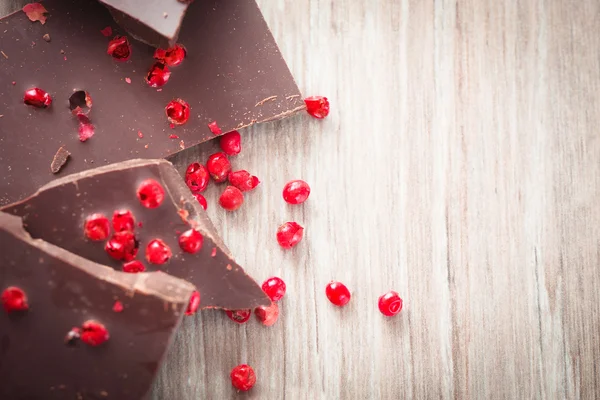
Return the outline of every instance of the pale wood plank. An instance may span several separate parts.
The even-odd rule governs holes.
[[[263,180],[260,190],[247,196],[243,209],[229,215],[217,207],[218,187],[208,189],[210,215],[237,258],[259,281],[275,273],[286,280],[289,292],[282,304],[282,318],[274,327],[264,328],[254,322],[237,327],[220,312],[206,312],[195,318],[187,318],[155,386],[154,399],[218,399],[242,397],[261,399],[528,398],[600,398],[600,272],[599,265],[600,209],[596,202],[600,194],[600,4],[593,0],[575,2],[541,0],[496,2],[472,0],[400,1],[258,1],[303,92],[329,95],[333,111],[325,122],[301,117],[244,130],[244,153],[234,159],[234,167],[248,169]],[[277,225],[292,218],[307,226],[305,242],[291,252],[280,251],[273,237]],[[229,385],[228,370],[242,361],[254,365],[260,381],[250,394],[237,396]],[[291,178],[305,178],[314,190],[308,203],[298,207],[285,206],[279,194],[284,183]],[[395,319],[384,319],[376,310],[377,296],[392,287],[404,295],[406,309]],[[353,291],[353,300],[345,310],[333,309],[324,297],[324,285],[331,279],[344,280]],[[212,143],[183,153],[175,159],[182,171],[190,160],[203,159],[218,147]]]

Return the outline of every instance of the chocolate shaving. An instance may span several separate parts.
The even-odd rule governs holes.
[[[62,146],[57,150],[57,151],[51,163],[51,169],[52,173],[57,174],[66,163],[71,153]]]
[[[257,103],[256,103],[255,107],[261,106],[267,102],[267,101],[271,101],[276,99],[279,96],[274,95],[266,98],[262,100]]]

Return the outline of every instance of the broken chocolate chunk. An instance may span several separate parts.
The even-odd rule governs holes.
[[[176,0],[165,0],[155,1],[154,4],[143,4],[139,1],[130,0],[126,1],[120,0],[100,0],[100,2],[105,4],[116,22],[128,33],[133,37],[149,45],[156,47],[170,47],[174,44],[178,37],[182,22],[188,8],[188,4],[182,3]]]
[[[53,174],[57,174],[61,169],[67,162],[70,155],[70,151],[66,150],[64,146],[61,146],[57,151],[53,158],[52,162],[51,163],[51,170]]]
[[[254,0],[199,0],[188,6],[178,41],[186,50],[185,61],[173,68],[168,82],[158,90],[147,85],[145,78],[154,61],[155,49],[137,41],[130,39],[131,53],[128,61],[118,62],[106,52],[110,39],[99,32],[111,25],[115,36],[129,35],[116,25],[106,7],[94,0],[47,0],[43,4],[52,16],[45,25],[31,23],[23,13],[17,13],[0,20],[3,49],[11,58],[2,60],[2,76],[23,86],[0,85],[0,98],[5,99],[0,137],[0,159],[5,168],[0,178],[0,206],[20,200],[55,178],[47,169],[47,162],[54,155],[56,142],[65,144],[72,152],[77,145],[77,157],[69,160],[69,171],[80,172],[104,164],[114,163],[136,158],[163,158],[214,137],[207,124],[217,120],[222,134],[261,122],[284,118],[306,108],[300,93]],[[83,146],[74,133],[76,124],[68,112],[34,112],[16,99],[15,95],[35,86],[41,87],[58,99],[67,99],[75,88],[83,88],[91,94],[94,102],[93,121],[99,133]],[[183,98],[191,107],[189,121],[171,130],[163,109],[172,99]],[[46,32],[70,54],[67,61],[40,46],[24,50],[23,44],[38,40]],[[136,4],[138,13],[169,10],[169,18],[158,17],[162,21],[176,20],[176,14],[169,6],[161,7],[162,3],[186,7],[175,0],[162,1],[152,5],[130,0],[110,3]],[[142,141],[130,132],[154,132]],[[255,105],[269,96],[278,96],[260,106]],[[133,83],[124,88],[122,83],[127,76]],[[86,129],[81,140],[88,139],[91,129]],[[181,140],[171,140],[169,134],[176,134]],[[44,65],[44,74],[37,72]]]
[[[3,211],[23,217],[24,227],[33,237],[42,239],[92,261],[110,266],[120,272],[123,268],[123,263],[135,259],[140,260],[146,265],[146,271],[160,270],[176,277],[185,279],[197,287],[202,299],[201,308],[247,309],[263,305],[270,305],[270,301],[256,282],[235,262],[214,228],[205,211],[193,196],[184,181],[170,162],[163,160],[132,160],[67,176],[42,187],[37,193],[18,203],[5,207]],[[107,242],[87,240],[83,230],[87,216],[94,214],[113,215],[114,211],[123,209],[131,212],[135,220],[143,224],[143,228],[134,228],[132,232],[120,232]],[[182,250],[179,237],[192,227],[204,237],[201,248],[192,254]],[[215,246],[219,249],[214,257],[210,254]]]
[[[194,288],[191,284],[161,272],[129,274],[92,262],[44,241],[31,238],[23,229],[21,219],[0,212],[0,293],[8,287],[19,287],[27,296],[28,310],[10,314],[0,309],[0,399],[62,399],[89,398],[140,399],[149,391],[158,368],[183,317]],[[98,337],[98,332],[88,332],[93,325],[106,329],[108,334]],[[119,313],[113,311],[115,301],[120,301],[125,309]]]

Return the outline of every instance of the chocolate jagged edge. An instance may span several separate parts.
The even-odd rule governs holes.
[[[140,244],[137,259],[143,261],[149,270],[160,270],[176,277],[184,279],[195,285],[201,294],[201,308],[248,309],[270,304],[270,300],[258,285],[235,261],[217,233],[205,211],[191,194],[185,183],[171,163],[165,160],[132,160],[78,173],[53,181],[25,200],[3,208],[2,211],[23,217],[25,229],[34,237],[45,240],[90,260],[121,270],[122,262],[111,259],[104,249],[104,242],[93,242],[85,239],[83,229],[85,218],[91,214],[101,213],[110,218],[116,209],[129,209],[142,226],[136,226],[135,232]],[[162,205],[154,210],[142,206],[136,196],[138,185],[146,179],[154,179],[162,185],[165,191],[165,199]],[[162,239],[170,248],[174,256],[165,264],[153,266],[145,261],[145,247],[152,239]],[[180,248],[178,242],[179,235],[192,227],[204,235],[202,250],[194,254],[185,253]]]
[[[11,286],[17,286],[26,292],[29,310],[9,313],[0,308],[0,399],[66,399],[89,398],[140,399],[148,392],[158,368],[182,319],[194,287],[189,283],[160,272],[129,274],[92,262],[39,239],[32,239],[23,229],[20,218],[0,212],[0,292]],[[74,327],[80,327],[86,320],[97,320],[108,329],[110,336],[108,341],[95,348],[77,340],[71,345],[65,343],[65,336]],[[111,309],[116,301],[122,302],[123,311],[117,313]]]
[[[178,40],[187,50],[186,58],[179,66],[171,67],[170,79],[160,90],[150,87],[144,78],[156,60],[152,57],[156,49],[131,39],[131,58],[124,62],[117,61],[107,54],[108,43],[116,35],[127,35],[114,21],[107,9],[96,0],[48,0],[43,3],[49,14],[45,25],[31,22],[24,13],[18,12],[0,20],[3,51],[7,57],[0,57],[0,114],[4,115],[0,124],[0,160],[5,168],[0,177],[0,206],[18,201],[57,177],[135,158],[163,158],[215,137],[207,125],[215,120],[223,133],[258,123],[284,118],[305,109],[300,92],[255,1],[251,0],[197,0],[189,6]],[[86,90],[90,95],[94,104],[89,116],[95,128],[95,136],[84,142],[79,142],[78,122],[68,108],[68,99],[75,90]],[[190,105],[190,119],[184,124],[171,129],[164,108],[174,98],[181,98]],[[24,91],[37,86],[52,95],[53,103],[48,109],[37,109],[23,104]],[[70,150],[71,158],[55,176],[47,167],[57,148],[63,145]],[[112,27],[113,35],[107,38],[100,31],[108,26]],[[43,34],[49,34],[53,40],[48,44],[42,40]]]

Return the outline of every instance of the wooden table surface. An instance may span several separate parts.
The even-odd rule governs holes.
[[[238,212],[226,213],[216,204],[221,187],[212,185],[207,192],[209,214],[240,263],[260,282],[273,274],[285,279],[288,289],[279,320],[273,327],[263,327],[253,318],[247,325],[236,325],[221,312],[207,311],[194,318],[186,318],[154,388],[154,399],[509,399],[592,399],[600,397],[600,164],[600,3],[595,0],[506,0],[402,0],[259,0],[262,10],[303,93],[328,96],[332,105],[330,117],[320,122],[304,115],[242,131],[244,151],[232,161],[235,169],[247,169],[263,180]],[[292,251],[280,250],[275,239],[277,225],[292,219],[306,227],[304,240]],[[247,394],[236,394],[229,382],[229,370],[239,363],[249,363],[257,370],[258,384]],[[305,205],[287,206],[280,195],[284,183],[297,177],[308,181],[313,191]],[[328,303],[323,290],[331,278],[346,283],[352,292],[352,301],[341,310]],[[404,298],[404,310],[394,318],[384,318],[377,310],[377,297],[392,288]],[[191,160],[203,160],[217,145],[210,143],[182,154],[175,160],[182,169]]]

